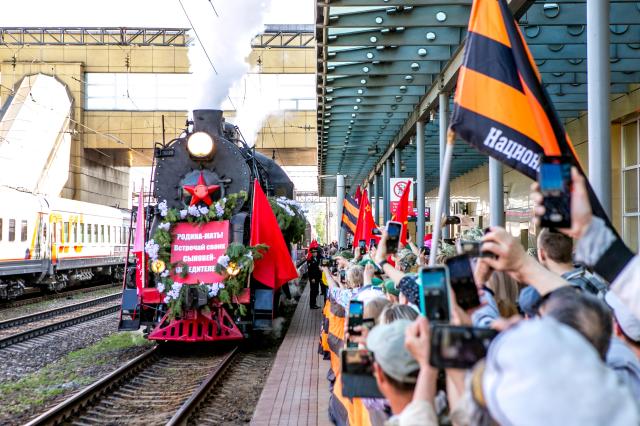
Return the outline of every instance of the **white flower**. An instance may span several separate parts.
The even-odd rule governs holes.
[[[167,294],[163,300],[164,303],[167,304],[170,302],[171,298],[169,295],[168,296]]]
[[[164,217],[167,215],[168,209],[167,203],[166,200],[164,200],[157,205],[159,206],[157,206],[161,216]]]
[[[253,253],[251,252],[249,252],[245,254],[245,256],[251,259],[253,259]]]
[[[221,283],[214,283],[206,287],[208,287],[208,294],[209,298],[212,298],[217,296],[220,290],[221,289],[225,286]]]
[[[163,293],[165,291],[165,287],[163,283],[162,282],[158,282],[156,285],[156,289],[161,293]]]
[[[158,226],[158,228],[163,230],[165,231],[169,231],[171,224],[168,222],[161,222]]]
[[[151,260],[153,261],[157,260],[159,251],[159,245],[155,243],[156,242],[152,239],[145,244],[145,251]]]
[[[164,278],[168,277],[170,273],[168,269],[166,269],[159,275]]]
[[[217,263],[224,267],[224,268],[228,267],[230,259],[230,257],[226,255],[223,255],[218,258]]]
[[[224,208],[220,203],[216,203],[214,207],[215,207],[217,217],[219,218],[223,217],[224,213]]]
[[[189,212],[185,209],[181,210],[180,210],[179,214],[181,219],[185,219],[188,213]]]
[[[200,211],[197,206],[189,206],[188,209],[188,214],[194,217],[200,217],[201,214]]]
[[[208,214],[209,212],[209,211],[208,207],[204,206],[200,207],[199,206],[199,211],[203,216]]]

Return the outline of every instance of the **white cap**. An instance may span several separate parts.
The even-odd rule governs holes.
[[[592,425],[626,426],[640,424],[640,414],[628,388],[621,383],[615,373],[604,364],[591,344],[575,330],[548,317],[525,321],[504,332],[496,338],[490,347],[482,380],[483,395],[492,418],[502,425],[516,425],[523,426],[544,424],[545,426]]]
[[[636,342],[640,342],[640,321],[627,307],[613,291],[609,291],[605,296],[605,301],[613,311],[615,318],[621,329],[622,329],[626,336]]]

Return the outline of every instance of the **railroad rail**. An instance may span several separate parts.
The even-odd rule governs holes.
[[[58,321],[33,328],[29,328],[12,333],[8,330],[45,318],[51,318],[57,316],[63,315],[102,304],[114,299],[119,300],[120,295],[111,295],[90,301],[72,305],[75,309],[68,311],[69,307],[59,308],[50,311],[46,311],[27,316],[5,321],[5,327],[0,329],[10,333],[1,333],[6,335],[0,338],[0,349],[37,337],[101,317],[116,312],[120,309],[120,303],[112,304],[105,308],[95,310]],[[89,304],[89,305],[80,308],[79,305]],[[29,318],[43,316],[38,319],[31,319]]]
[[[28,426],[68,423],[99,423],[110,424],[117,420],[125,423],[138,421],[130,417],[137,416],[146,419],[149,424],[165,424],[173,425],[184,424],[218,381],[237,353],[239,348],[235,347],[222,355],[210,355],[206,357],[193,357],[189,358],[163,355],[159,346],[155,346],[61,403],[29,422]],[[111,412],[114,402],[118,402],[116,411]],[[131,404],[131,410],[127,409],[126,403]]]
[[[0,310],[10,309],[26,305],[55,299],[68,297],[73,295],[86,293],[117,287],[121,287],[123,283],[111,283],[97,286],[85,287],[57,293],[47,294],[41,296],[21,298],[20,299],[7,302],[0,302]],[[42,292],[36,289],[35,293],[39,294]]]

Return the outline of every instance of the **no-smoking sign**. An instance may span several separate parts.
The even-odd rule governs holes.
[[[391,188],[390,201],[391,213],[395,215],[399,201],[403,194],[408,182],[410,185],[409,201],[408,199],[410,216],[413,216],[413,201],[414,197],[413,190],[413,179],[409,178],[390,178],[390,184]]]

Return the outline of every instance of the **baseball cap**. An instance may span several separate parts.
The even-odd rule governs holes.
[[[517,325],[500,334],[492,343],[488,352],[484,371],[481,378],[482,393],[491,416],[498,424],[521,425],[547,424],[556,425],[624,425],[639,424],[640,418],[637,406],[628,387],[618,378],[617,374],[603,363],[594,347],[577,331],[549,317],[545,317],[521,322]]]
[[[417,283],[414,277],[407,275],[400,280],[398,286],[398,290],[405,295],[410,303],[414,305],[418,306],[420,302],[419,295],[419,288]]]
[[[640,342],[640,320],[635,316],[619,298],[616,294],[610,291],[605,294],[605,301],[607,304],[613,311],[616,320],[622,330],[627,337],[636,342]]]
[[[374,327],[369,333],[367,339],[367,348],[373,352],[375,360],[384,372],[390,377],[402,383],[416,383],[419,370],[419,364],[406,349],[404,344],[405,338],[405,331],[412,321],[406,320],[397,320],[388,324],[381,324]]]
[[[370,259],[364,259],[359,262],[358,261],[358,265],[364,267],[368,264],[370,264],[374,266],[375,267],[376,265],[374,261]]]
[[[411,250],[407,249],[404,249],[400,251],[398,261],[404,270],[408,269],[414,265],[415,265],[417,261],[417,257]]]
[[[336,258],[341,257],[345,259],[349,260],[353,259],[354,256],[353,255],[349,250],[344,250],[342,251],[337,253],[331,258],[335,260]]]
[[[518,300],[518,304],[522,312],[526,314],[530,317],[534,317],[538,315],[538,310],[541,300],[541,296],[535,288],[531,286],[528,286],[521,290]]]
[[[384,282],[381,278],[375,277],[372,280],[372,285],[374,286],[378,286],[378,287],[383,285],[384,283]]]
[[[399,289],[395,287],[395,284],[393,280],[389,279],[388,279],[384,281],[383,292],[388,293],[397,297],[400,293]]]

